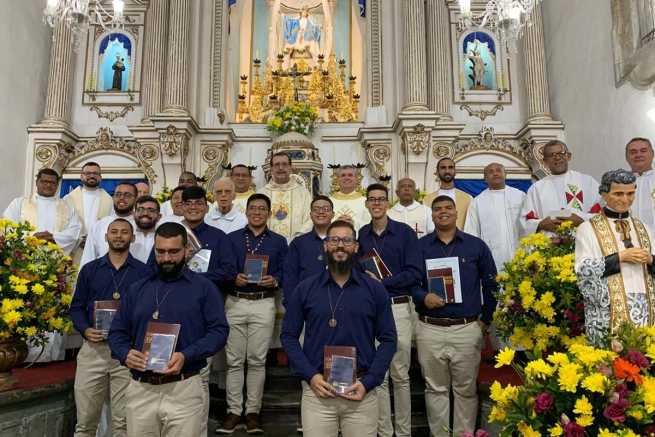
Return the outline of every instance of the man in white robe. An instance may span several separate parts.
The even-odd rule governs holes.
[[[635,326],[654,325],[655,288],[653,258],[652,235],[648,227],[630,214],[630,207],[634,201],[636,188],[636,179],[633,173],[621,169],[603,174],[599,190],[607,205],[600,213],[580,225],[576,234],[575,269],[578,279],[578,285],[584,298],[586,334],[591,343],[596,343],[596,335],[604,336],[604,330],[616,331],[624,321]]]
[[[133,257],[146,264],[154,246],[155,238],[155,232],[158,222],[161,218],[160,209],[160,205],[154,197],[145,194],[137,199],[134,213],[134,217],[136,225],[135,240],[130,246],[130,252]]]
[[[558,140],[553,140],[544,145],[542,151],[545,164],[549,167],[550,175],[534,183],[528,191],[526,201],[523,206],[520,220],[525,237],[540,231],[551,237],[560,224],[566,221],[572,221],[575,228],[592,217],[601,210],[602,199],[598,193],[598,182],[591,176],[570,170],[568,166],[571,156],[565,143]]]
[[[496,163],[491,163],[484,168],[484,178],[488,185],[487,189],[474,198],[469,207],[464,228],[464,232],[475,236],[481,239],[489,246],[498,272],[504,270],[504,263],[510,261],[519,247],[521,229],[519,219],[522,207],[527,195],[519,190],[512,187],[506,186],[506,173],[503,165]],[[490,331],[490,336],[492,347],[496,351],[509,347],[516,348],[496,335],[492,325]]]
[[[114,212],[110,215],[94,223],[89,230],[84,250],[80,264],[80,268],[87,263],[104,255],[108,252],[108,247],[105,240],[105,236],[110,223],[117,218],[123,218],[127,220],[136,228],[136,223],[133,215],[137,192],[135,185],[129,182],[121,182],[116,188],[113,197],[113,206]]]
[[[178,180],[178,186],[185,187],[194,186],[198,186],[197,178],[194,173],[188,171],[184,171],[180,176]],[[174,213],[171,206],[171,202],[172,201],[168,200],[162,204],[160,211],[163,218]]]
[[[235,184],[229,177],[223,177],[215,182],[213,192],[215,203],[210,209],[209,213],[205,215],[205,222],[209,225],[217,228],[228,234],[234,231],[244,228],[248,223],[246,216],[237,209],[233,203],[236,197]]]
[[[253,194],[255,194],[252,183],[253,183],[252,172],[256,167],[252,168],[242,164],[239,164],[232,167],[232,171],[230,176],[235,185],[236,197],[233,203],[236,207],[238,211],[244,214],[246,213],[246,207],[248,198]]]
[[[285,237],[289,243],[296,236],[309,232],[313,225],[310,217],[311,201],[312,197],[310,191],[290,178],[292,171],[292,162],[290,156],[283,152],[278,152],[271,157],[271,171],[273,179],[257,192],[267,195],[271,199],[272,213],[268,221],[268,227],[273,231]]]
[[[397,185],[396,194],[398,197],[398,201],[386,214],[392,219],[406,224],[411,227],[419,238],[426,234],[434,231],[434,223],[432,220],[432,212],[429,207],[421,204],[415,200],[417,191],[415,182],[409,178],[403,178],[398,181]]]
[[[21,197],[14,199],[4,212],[3,217],[16,222],[26,221],[36,228],[33,236],[58,245],[66,255],[70,255],[71,251],[76,247],[82,231],[82,225],[73,206],[64,200],[56,197],[59,181],[59,176],[57,172],[47,167],[39,171],[36,178],[36,194]],[[63,335],[47,332],[48,341],[41,354],[41,348],[30,348],[26,362],[47,362],[64,359],[65,352]]]
[[[340,190],[331,194],[330,198],[333,203],[336,220],[344,220],[352,224],[357,232],[364,225],[369,223],[372,220],[370,214],[366,208],[365,204],[366,198],[358,191],[356,191],[357,181],[357,177],[356,168],[350,164],[339,167],[337,181]]]
[[[626,159],[636,177],[636,182],[637,186],[635,199],[631,211],[633,217],[638,219],[648,226],[652,233],[655,228],[655,175],[653,171],[652,165],[655,154],[650,140],[643,138],[633,138],[626,146]]]
[[[437,164],[437,169],[435,173],[439,181],[439,186],[438,190],[425,196],[423,204],[430,207],[434,199],[441,195],[445,195],[451,198],[455,202],[458,213],[457,222],[457,228],[463,231],[465,223],[469,205],[472,200],[472,196],[454,187],[454,181],[457,174],[455,163],[451,158],[441,158]]]

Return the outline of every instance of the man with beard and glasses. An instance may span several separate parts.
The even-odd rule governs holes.
[[[130,222],[133,227],[137,227],[133,215],[137,193],[137,189],[135,185],[129,182],[120,182],[116,188],[113,197],[113,206],[114,212],[108,216],[94,223],[89,230],[83,254],[80,263],[80,268],[89,262],[99,258],[107,253],[108,249],[104,239],[110,223],[118,218],[122,218]]]
[[[184,218],[184,208],[182,198],[182,193],[188,187],[177,186],[171,193],[170,205],[172,210],[172,214],[165,216],[162,215],[162,218],[158,222],[158,226],[165,223],[171,222],[180,223]]]
[[[418,358],[426,385],[425,398],[431,435],[439,437],[454,435],[460,436],[465,431],[471,433],[475,431],[478,403],[476,382],[481,358],[480,351],[496,305],[494,294],[499,289],[496,280],[496,267],[491,251],[483,240],[460,231],[456,226],[457,214],[455,202],[448,196],[439,196],[432,203],[432,217],[436,231],[419,239],[418,250],[424,273],[428,261],[435,267],[429,276],[444,283],[448,280],[460,285],[462,302],[446,302],[429,288],[425,277],[422,287],[414,289],[414,300],[419,317],[416,332]],[[450,400],[451,386],[454,397],[453,424],[450,424]],[[451,273],[448,277],[440,275],[449,268]]]
[[[200,436],[207,419],[204,406],[205,398],[200,372],[207,366],[207,360],[226,344],[229,330],[220,293],[213,283],[201,275],[191,272],[186,266],[186,256],[190,248],[187,242],[187,232],[182,224],[166,223],[158,228],[155,235],[156,272],[131,286],[116,315],[108,339],[113,357],[131,370],[131,380],[127,389],[127,430],[129,436]],[[163,371],[146,371],[146,356],[142,353],[144,340],[149,322],[181,325],[171,360]]]
[[[333,204],[329,197],[320,195],[314,198],[311,204],[311,210],[310,217],[315,227],[308,233],[294,238],[291,243],[284,263],[284,296],[283,305],[286,306],[290,297],[298,284],[311,276],[324,272],[326,268],[325,252],[323,243],[329,226],[334,218]]]
[[[77,413],[75,436],[95,437],[100,420],[103,403],[109,394],[111,405],[114,437],[127,437],[127,431],[125,405],[125,392],[130,380],[129,371],[120,362],[112,358],[110,349],[106,342],[106,333],[96,327],[94,310],[96,301],[122,301],[131,285],[146,277],[149,271],[144,263],[134,258],[130,253],[131,243],[135,240],[132,225],[124,219],[118,218],[111,223],[105,236],[108,247],[108,253],[102,257],[86,264],[79,273],[70,312],[75,329],[83,335],[85,341],[77,357],[77,367],[74,384]]]
[[[228,235],[237,259],[237,263],[240,272],[229,291],[225,306],[225,310],[231,329],[226,348],[228,370],[226,379],[228,414],[216,432],[228,434],[245,425],[248,434],[263,432],[259,417],[266,373],[265,368],[267,353],[274,329],[276,313],[275,299],[282,277],[282,268],[288,247],[284,237],[270,230],[267,226],[267,221],[271,214],[271,201],[266,195],[255,193],[248,199],[247,208],[248,225],[241,230],[233,232]],[[249,282],[244,270],[247,255],[266,255],[266,271],[259,282]],[[242,415],[244,407],[243,389],[246,361],[248,366],[246,382],[245,419]]]
[[[63,198],[73,205],[82,224],[82,234],[79,246],[74,253],[74,260],[77,265],[80,262],[88,233],[93,223],[111,214],[112,206],[112,198],[105,190],[98,187],[102,180],[101,168],[96,162],[88,162],[83,165],[80,177],[82,182],[82,186],[76,188]]]
[[[137,228],[135,234],[135,242],[131,247],[130,251],[134,257],[143,262],[147,262],[150,254],[154,245],[154,232],[158,222],[161,219],[160,208],[159,204],[155,198],[145,194],[137,199],[134,215]]]
[[[184,171],[180,176],[178,180],[178,186],[185,187],[198,186],[197,178],[194,173],[188,171]],[[161,205],[161,211],[162,217],[166,217],[174,213],[171,204],[171,200],[168,200]]]
[[[383,285],[391,299],[391,307],[397,333],[397,350],[391,363],[389,374],[393,382],[395,406],[395,432],[398,437],[411,436],[411,400],[409,370],[411,362],[411,345],[414,329],[414,320],[411,294],[414,287],[420,283],[422,276],[420,253],[416,251],[418,239],[413,229],[406,224],[395,221],[387,216],[387,210],[389,203],[387,187],[380,184],[372,184],[367,187],[366,205],[372,219],[370,223],[362,227],[359,234],[358,260],[374,249],[390,272],[391,276],[380,279],[374,272],[366,271],[369,276]],[[388,382],[384,377],[384,381],[378,391],[379,406],[378,435],[385,437],[391,437],[394,432],[391,419],[391,409]]]
[[[309,232],[313,226],[310,217],[310,206],[312,197],[309,190],[299,184],[291,178],[293,170],[291,157],[284,152],[277,152],[271,158],[271,174],[273,179],[257,192],[267,196],[272,202],[271,214],[268,223],[269,228],[287,239],[287,243],[297,236]]]
[[[534,233],[541,232],[549,236],[553,236],[559,225],[570,220],[575,228],[601,211],[601,207],[604,203],[598,192],[599,184],[593,177],[569,169],[569,162],[572,156],[565,143],[558,140],[551,140],[542,147],[543,162],[548,166],[550,174],[532,185],[527,192],[527,197],[521,212],[520,221],[524,233],[527,237]]]
[[[384,379],[397,347],[397,337],[389,295],[379,282],[353,269],[354,258],[358,248],[355,230],[349,222],[336,221],[328,227],[324,245],[327,256],[327,270],[300,283],[288,302],[282,328],[281,340],[290,362],[292,373],[302,379],[303,390],[301,410],[304,435],[311,437],[336,436],[340,431],[344,437],[377,436],[378,410],[378,387]],[[324,380],[324,346],[347,346],[356,348],[357,381],[344,391],[349,394],[337,395],[334,387]],[[304,346],[300,345],[299,338],[304,325],[305,329]]]
[[[434,199],[439,196],[444,195],[448,196],[456,203],[458,212],[457,223],[458,229],[463,230],[469,205],[472,199],[472,196],[454,187],[454,181],[457,173],[454,161],[450,158],[441,158],[437,164],[437,169],[435,173],[437,177],[439,184],[438,190],[425,196],[423,204],[429,207]]]

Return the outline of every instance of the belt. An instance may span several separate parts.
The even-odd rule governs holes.
[[[248,293],[233,291],[228,291],[227,294],[238,298],[250,300],[259,300],[267,298],[276,297],[276,291],[268,291],[264,292]]]
[[[432,325],[446,327],[460,325],[474,322],[478,320],[478,316],[474,316],[463,318],[454,319],[442,318],[433,318],[419,315],[419,320],[425,323]]]
[[[406,295],[405,296],[401,296],[393,297],[391,299],[392,304],[398,304],[405,303],[409,303],[411,300],[410,296]]]
[[[161,385],[173,382],[176,382],[191,378],[192,377],[198,375],[201,371],[195,371],[182,374],[173,375],[169,375],[150,377],[140,377],[131,375],[132,379],[138,382],[145,383],[152,385]]]

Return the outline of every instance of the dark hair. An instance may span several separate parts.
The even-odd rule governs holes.
[[[435,203],[439,202],[443,202],[446,201],[450,202],[456,207],[455,201],[450,197],[445,195],[439,195],[433,200],[430,207],[431,209],[433,208]]]
[[[232,174],[236,168],[244,168],[248,170],[248,174],[251,178],[252,177],[252,173],[251,169],[247,166],[243,164],[238,164],[234,166],[233,166],[231,170],[232,170]]]
[[[125,185],[130,186],[134,191],[134,196],[136,197],[138,194],[138,189],[135,184],[132,183],[127,181],[122,181],[116,185],[116,189],[119,187],[117,186]]]
[[[36,181],[40,180],[41,176],[45,174],[45,175],[54,176],[57,178],[57,183],[59,180],[59,174],[54,170],[50,168],[41,168],[43,169],[39,170],[36,176]]]
[[[351,230],[353,235],[354,240],[355,239],[357,238],[357,234],[355,229],[352,224],[343,220],[337,220],[332,223],[329,226],[326,232],[326,235],[329,236],[332,229],[337,228],[347,228]]]
[[[292,164],[292,160],[290,156],[290,155],[285,152],[277,152],[271,156],[270,164],[273,165],[273,159],[276,157],[284,156],[285,157],[288,159],[290,167]]]
[[[132,234],[134,234],[134,228],[132,224],[129,221],[122,218],[116,218],[116,219],[112,221],[109,225],[107,229],[107,233],[113,224],[118,222],[121,223],[127,223],[129,226]]]
[[[452,158],[446,157],[444,157],[438,160],[437,165],[436,167],[438,171],[440,165],[443,161],[448,160],[453,162],[453,165],[456,169],[456,165],[455,162]]]
[[[386,197],[388,197],[388,189],[384,185],[377,183],[373,183],[368,186],[366,190],[366,195],[367,199],[370,193],[370,192],[376,190],[380,190],[385,192]]]
[[[182,194],[182,198],[183,202],[193,199],[203,199],[206,203],[207,199],[206,196],[206,192],[204,188],[197,186],[190,186],[185,189]]]
[[[549,141],[543,146],[542,151],[542,157],[545,158],[547,154],[547,149],[558,145],[562,146],[567,153],[569,152],[567,145],[562,141],[558,140],[552,140],[550,141]]]
[[[636,176],[631,172],[622,169],[615,170],[609,171],[603,174],[599,188],[599,194],[606,193],[610,192],[612,183],[623,184],[627,185],[632,184],[636,182]]]
[[[638,141],[646,142],[648,146],[652,151],[653,149],[652,144],[650,140],[646,138],[639,137],[635,137],[628,142],[625,148],[627,153],[628,146],[632,143]]]
[[[179,191],[183,191],[182,192],[188,188],[189,187],[179,186],[175,188],[171,191],[171,196],[175,193]]]
[[[180,176],[185,175],[190,175],[194,177],[194,179],[198,180],[197,179],[197,177],[193,172],[189,171],[183,171],[180,175]]]
[[[320,200],[329,202],[331,208],[334,208],[334,205],[332,201],[328,196],[322,195],[318,195],[312,200],[310,204],[310,208],[313,207],[315,202]]]
[[[179,236],[182,238],[182,242],[183,246],[186,246],[188,242],[186,228],[182,225],[178,223],[172,222],[167,222],[160,225],[156,230],[155,234],[155,238],[159,236],[166,239],[173,238]]]
[[[82,171],[83,171],[85,167],[92,166],[94,166],[100,168],[100,165],[98,163],[91,161],[87,162],[82,166]]]
[[[156,208],[158,214],[160,211],[160,207],[159,203],[155,197],[148,195],[144,195],[139,198],[138,198],[136,202],[135,207],[144,203],[149,202],[153,202],[157,205]]]
[[[266,202],[269,212],[271,209],[271,202],[269,197],[264,194],[260,193],[255,193],[248,198],[246,206],[246,209],[250,206],[251,202],[255,200],[263,200]]]

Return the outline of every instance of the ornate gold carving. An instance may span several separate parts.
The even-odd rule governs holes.
[[[218,166],[222,164],[227,166],[227,152],[228,144],[223,146],[211,146],[207,147],[203,150],[202,155],[203,160],[209,164],[207,168],[203,174],[203,178],[209,181],[212,179],[217,172]]]
[[[452,157],[454,154],[454,145],[449,143],[436,143],[433,147],[433,156],[438,159],[440,159],[448,157]]]
[[[479,133],[480,136],[469,141],[456,143],[455,148],[455,157],[477,150],[497,150],[510,153],[518,157],[523,161],[528,163],[528,158],[523,148],[504,139],[494,139],[494,127],[483,127]]]
[[[382,106],[381,81],[381,52],[380,29],[380,0],[370,0],[371,34],[371,80],[372,102],[372,106]]]
[[[391,150],[389,145],[385,144],[370,144],[366,146],[366,155],[368,163],[372,165],[374,171],[379,177],[387,174],[386,163],[390,160],[391,156]]]
[[[504,110],[503,106],[498,104],[488,111],[486,110],[473,110],[467,105],[461,105],[459,109],[464,109],[468,112],[469,116],[474,116],[479,118],[483,121],[489,116],[495,116],[498,111],[502,111]]]
[[[36,156],[39,161],[44,162],[45,162],[49,161],[53,154],[53,151],[51,150],[51,146],[47,146],[41,145],[43,146],[39,146],[36,152]]]
[[[426,130],[424,125],[419,123],[420,124],[415,125],[412,132],[408,132],[406,135],[406,142],[416,155],[420,155],[429,145],[430,133]]]
[[[161,134],[161,146],[164,152],[170,157],[174,156],[175,154],[179,152],[182,145],[183,139],[183,135],[179,133],[176,127],[171,124],[166,129],[166,133]],[[187,140],[187,147],[188,145],[188,138]]]
[[[112,122],[118,118],[125,117],[129,111],[133,111],[135,109],[131,106],[126,106],[122,111],[118,112],[110,111],[106,112],[101,110],[98,106],[94,106],[89,109],[96,112],[99,118],[105,118]]]

